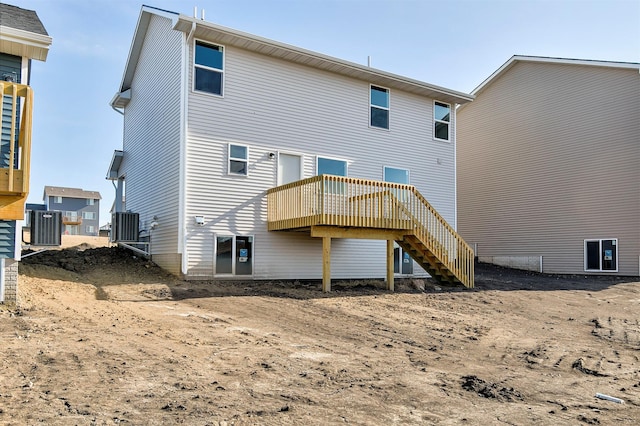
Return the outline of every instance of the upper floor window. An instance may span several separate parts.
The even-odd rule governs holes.
[[[382,88],[377,86],[371,85],[370,90],[370,126],[380,128],[389,129],[389,89]]]
[[[94,212],[82,212],[82,218],[86,220],[95,220],[96,213]]]
[[[246,146],[230,144],[228,156],[229,160],[228,165],[228,173],[238,175],[248,175],[248,149]]]
[[[221,96],[223,92],[223,47],[198,41],[196,41],[195,48],[194,73],[194,90],[215,94]]]
[[[93,199],[86,199],[86,204],[92,206],[95,204],[95,200]]]
[[[54,198],[54,203],[61,204],[62,202],[62,197],[60,196],[56,196],[52,198]]]
[[[434,104],[434,139],[449,141],[450,139],[450,115],[451,109],[450,105],[441,102],[435,101]]]

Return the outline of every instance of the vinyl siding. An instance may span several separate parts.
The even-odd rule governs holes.
[[[189,277],[209,277],[213,273],[214,235],[254,235],[254,278],[305,279],[320,278],[322,274],[322,241],[303,234],[267,231],[266,191],[277,184],[277,159],[269,159],[269,152],[296,152],[304,155],[304,177],[316,175],[316,155],[348,160],[348,176],[382,180],[383,165],[410,169],[411,181],[452,224],[455,212],[454,173],[454,142],[433,141],[433,99],[394,90],[390,90],[390,130],[369,128],[369,82],[352,79],[231,47],[225,47],[224,97],[189,92],[188,109],[186,234]],[[333,240],[332,245],[332,278],[385,277],[385,245],[383,241],[353,240]],[[227,149],[229,142],[249,146],[249,175],[245,177],[227,175]],[[200,227],[194,224],[194,215],[204,215],[206,224]]]
[[[125,176],[127,210],[140,214],[140,231],[146,231],[156,215],[159,226],[152,233],[152,253],[161,266],[166,254],[175,254],[179,252],[178,230],[180,185],[179,181],[180,159],[180,107],[182,34],[171,29],[171,20],[154,15],[151,19],[131,86],[132,97],[125,110],[124,123],[124,156],[119,173]],[[167,264],[167,269],[174,270],[174,266]]]
[[[476,100],[458,111],[458,230],[468,243],[478,245],[478,256],[543,256],[544,272],[561,273],[584,273],[584,239],[603,238],[618,238],[619,275],[638,275],[640,250],[640,85],[638,70],[578,65],[518,62],[476,96]]]
[[[0,163],[3,167],[7,167],[10,163],[9,158],[11,145],[10,140],[12,105],[11,99],[8,95],[2,102],[1,118],[0,159]],[[15,74],[16,83],[21,83],[21,71],[22,57],[0,53],[0,77],[5,74]],[[18,115],[16,122],[20,122],[20,109],[18,106]],[[14,140],[18,140],[18,134]]]

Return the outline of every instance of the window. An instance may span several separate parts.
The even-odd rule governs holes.
[[[328,158],[318,157],[317,160],[317,175],[328,175],[347,176],[347,162],[343,160],[332,159]]]
[[[82,212],[82,218],[88,220],[95,220],[95,212]]]
[[[231,235],[227,236],[217,235],[216,240],[215,269],[215,274],[252,275],[252,266],[253,262],[252,258],[253,237],[249,236],[235,236]]]
[[[197,40],[195,44],[194,77],[194,90],[200,91],[222,96],[223,90],[223,47],[205,43]]]
[[[343,160],[331,159],[329,158],[317,157],[317,166],[316,164],[317,175],[324,175],[347,176],[347,162]],[[345,186],[344,182],[328,181],[324,181],[324,188],[325,192],[333,194],[344,194],[345,190]]]
[[[54,200],[53,202],[57,204],[61,204],[62,202],[62,197],[60,196],[56,196],[55,198],[54,196]]]
[[[86,204],[92,206],[94,205],[95,201],[94,199],[86,199]]]
[[[370,126],[386,129],[389,129],[389,90],[381,87],[371,85],[370,90]]]
[[[389,167],[384,166],[384,181],[397,183],[404,184],[409,184],[409,170],[397,168]]]
[[[450,112],[451,110],[450,105],[436,101],[434,103],[434,138],[440,140],[449,141],[450,137]]]
[[[584,240],[584,267],[585,271],[604,272],[615,272],[618,270],[617,257],[617,239],[593,239],[593,240]]]
[[[240,175],[248,176],[248,149],[246,146],[229,144],[229,148],[228,159],[229,157],[228,172],[229,174]]]
[[[86,233],[94,233],[95,231],[95,227],[91,225],[87,226],[86,227]]]
[[[397,168],[389,167],[384,166],[384,181],[402,184],[409,184],[409,170]],[[392,192],[398,200],[402,202],[406,202],[410,199],[409,195],[409,191],[406,189],[393,189]]]

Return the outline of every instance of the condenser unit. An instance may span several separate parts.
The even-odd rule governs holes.
[[[139,235],[139,213],[123,212],[117,212],[112,214],[111,241],[114,242],[137,242]]]
[[[30,214],[30,222],[31,226],[30,235],[30,241],[31,245],[40,246],[61,246],[62,224],[62,212],[58,211],[51,211],[33,210]]]

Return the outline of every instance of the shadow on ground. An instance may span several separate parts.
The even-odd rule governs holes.
[[[232,281],[226,280],[204,281],[184,281],[168,273],[150,261],[122,247],[87,248],[80,246],[66,249],[45,251],[23,258],[19,265],[20,274],[33,277],[86,283],[96,286],[96,299],[108,299],[108,288],[115,286],[148,284],[149,288],[142,293],[150,299],[164,299],[179,300],[210,297],[233,297],[256,296],[301,299],[340,297],[354,297],[387,294],[386,285],[382,280],[365,279],[361,280],[333,280],[331,293],[321,293],[321,280],[279,281]],[[541,274],[476,262],[475,271],[475,289],[466,289],[461,286],[445,286],[432,279],[396,279],[395,293],[444,293],[474,291],[505,291],[522,290],[539,291],[578,290],[599,291],[618,284],[639,281],[638,277]]]

